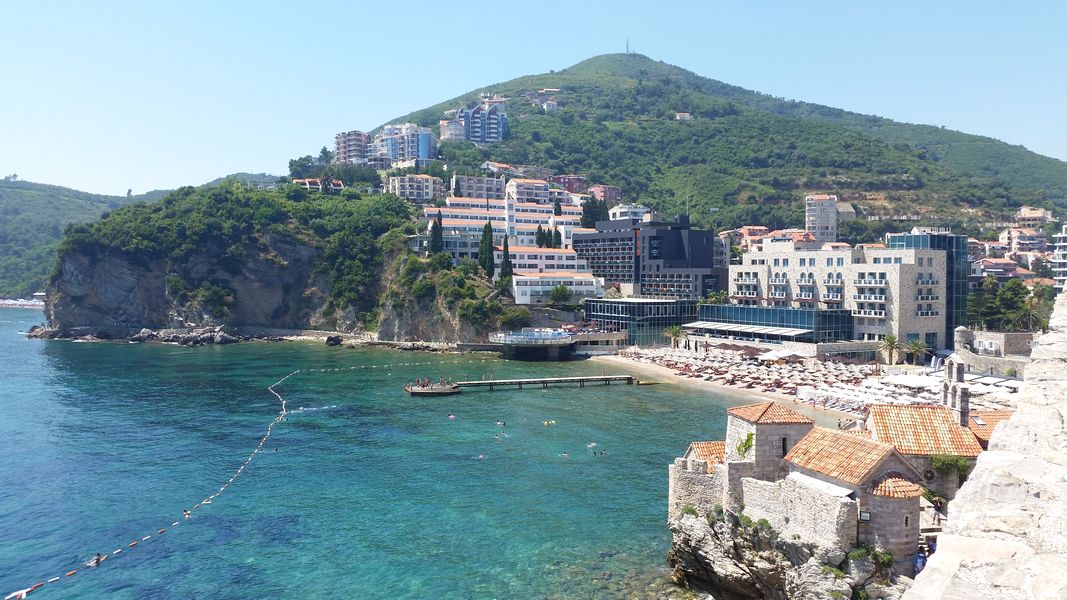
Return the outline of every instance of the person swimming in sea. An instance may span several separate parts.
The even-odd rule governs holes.
[[[450,420],[455,420],[456,418],[455,414],[449,413],[447,418]]]
[[[191,518],[191,514],[189,510],[187,509],[183,509],[183,515],[186,520],[190,519]]]

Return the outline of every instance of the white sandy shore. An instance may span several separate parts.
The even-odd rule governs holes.
[[[736,405],[771,400],[814,419],[818,425],[836,429],[839,420],[854,420],[856,415],[821,407],[814,407],[808,403],[799,402],[792,396],[746,389],[741,389],[698,378],[676,376],[674,370],[659,365],[636,361],[625,356],[591,356],[592,361],[598,361],[623,367],[627,370],[649,375],[652,381],[679,384],[713,391],[720,395],[737,400]]]

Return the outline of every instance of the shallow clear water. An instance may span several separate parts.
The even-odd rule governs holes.
[[[723,439],[727,398],[672,385],[476,391],[441,399],[412,399],[400,388],[416,376],[506,377],[619,373],[622,369],[590,362],[534,363],[504,361],[487,355],[449,355],[335,348],[299,343],[258,343],[192,349],[147,344],[45,342],[25,339],[17,333],[42,320],[39,311],[0,310],[0,395],[4,410],[0,432],[5,448],[0,465],[0,596],[73,569],[99,551],[108,552],[180,519],[181,512],[222,485],[258,442],[279,406],[266,387],[295,369],[347,368],[336,372],[302,372],[278,387],[293,411],[234,485],[193,519],[115,559],[35,592],[34,597],[135,598],[387,597],[392,598],[642,597],[665,582],[667,465],[694,439]],[[498,439],[497,420],[506,420],[506,436]]]

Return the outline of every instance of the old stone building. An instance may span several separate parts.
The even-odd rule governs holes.
[[[767,402],[728,409],[726,441],[693,442],[669,469],[669,516],[673,520],[684,512],[711,515],[725,512],[765,521],[783,537],[802,539],[844,551],[859,545],[870,545],[893,554],[894,572],[911,575],[912,561],[918,545],[919,519],[922,474],[890,444],[872,439],[866,434],[815,427],[812,420],[778,404]]]

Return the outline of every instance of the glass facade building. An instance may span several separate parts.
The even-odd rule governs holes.
[[[700,319],[698,323],[690,324],[690,328],[701,330],[713,335],[747,340],[774,341],[785,340],[814,343],[853,340],[853,315],[850,309],[814,309],[727,304],[706,304],[699,307]]]
[[[600,298],[585,300],[585,317],[587,321],[595,321],[598,326],[611,330],[624,330],[628,332],[628,345],[649,346],[658,344],[669,345],[670,341],[664,334],[665,329],[672,326],[679,326],[697,319],[698,307],[696,300],[643,299],[639,298],[607,299]]]
[[[930,249],[946,251],[946,271],[945,275],[946,289],[945,341],[947,348],[953,348],[955,327],[967,325],[967,310],[968,278],[970,270],[968,259],[967,236],[953,234],[944,230],[924,230],[917,228],[910,233],[886,234],[886,246],[891,249]]]

